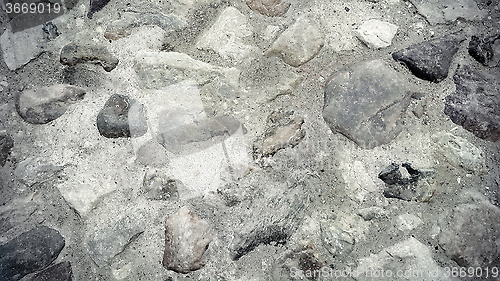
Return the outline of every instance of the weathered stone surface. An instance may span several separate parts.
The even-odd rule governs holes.
[[[14,147],[14,141],[10,135],[5,133],[0,133],[0,166],[4,166],[12,148]]]
[[[62,171],[66,167],[62,166],[57,166],[50,164],[47,160],[40,158],[34,158],[30,157],[19,163],[14,173],[15,175],[20,181],[28,186],[32,186],[36,183],[44,182],[54,177],[58,172]]]
[[[90,5],[89,10],[87,14],[88,19],[92,19],[94,13],[95,13],[99,11],[105,7],[110,1],[111,0],[90,0]]]
[[[176,213],[171,215],[166,219],[165,234],[165,248],[163,260],[163,265],[166,269],[181,273],[188,273],[202,268],[205,264],[203,256],[213,238],[209,231],[209,226],[207,222],[201,219],[185,207],[181,207]]]
[[[0,280],[18,280],[30,273],[43,269],[48,266],[51,262],[55,260],[65,245],[65,241],[58,231],[42,225],[33,229],[18,236],[5,244],[0,245],[0,253],[3,253],[0,257]]]
[[[428,201],[433,196],[435,189],[428,183],[427,178],[432,178],[434,174],[433,170],[420,171],[411,167],[410,163],[403,163],[401,166],[405,168],[408,177],[403,177],[399,165],[393,163],[380,172],[378,176],[386,185],[386,187],[383,193],[386,198],[395,198],[409,201],[414,200],[421,201],[419,202]]]
[[[362,217],[365,221],[368,221],[373,219],[377,219],[385,217],[387,217],[387,213],[384,209],[379,207],[374,206],[369,208],[359,209],[357,212],[358,215]]]
[[[469,54],[476,60],[484,65],[492,67],[499,65],[500,59],[500,34],[495,35],[491,36],[481,39],[475,36],[472,36],[468,49]]]
[[[446,97],[446,101],[444,113],[449,116],[452,122],[471,132],[477,137],[491,141],[498,141],[500,138],[500,83],[498,79],[500,75],[500,70],[496,68],[485,69],[479,70],[467,65],[459,65],[459,66],[453,78],[456,86],[456,92]]]
[[[408,83],[394,70],[381,60],[375,60],[348,67],[347,71],[336,72],[329,80],[325,88],[323,116],[332,131],[341,133],[361,147],[369,149],[392,141],[402,130],[401,118],[410,102],[410,91]]]
[[[356,32],[357,37],[370,48],[375,49],[384,48],[390,46],[392,42],[392,40],[396,33],[398,28],[396,25],[386,22],[374,19],[363,22]]]
[[[422,220],[417,216],[413,214],[406,213],[406,214],[399,215],[396,220],[396,226],[399,230],[403,231],[407,231],[412,230],[416,228],[420,225],[422,224]]]
[[[18,94],[16,101],[16,109],[20,116],[27,122],[33,124],[45,124],[58,118],[65,113],[69,105],[83,99],[86,92],[83,88],[65,84],[56,84],[49,87],[36,88],[31,90],[26,90]]]
[[[118,64],[119,60],[110,53],[105,46],[96,45],[92,44],[83,44],[71,43],[63,47],[61,51],[60,58],[60,62],[64,65],[73,66],[80,63],[89,63],[98,65],[102,66],[105,71],[109,72],[113,70]]]
[[[62,262],[52,266],[36,274],[32,277],[26,281],[72,281],[72,272],[71,263],[68,261]]]
[[[333,257],[340,257],[350,253],[354,249],[355,241],[351,234],[337,227],[330,222],[325,222],[321,224],[321,237],[323,245]]]
[[[46,41],[50,41],[56,38],[61,34],[58,30],[57,26],[51,22],[46,22],[45,24],[44,22],[42,29],[44,33],[44,37]]]
[[[439,243],[445,251],[446,255],[463,267],[487,267],[500,256],[500,229],[497,224],[500,219],[500,209],[486,201],[476,204],[461,204],[453,208],[451,216],[447,215],[444,219],[441,228],[443,229],[439,237]]]
[[[178,180],[173,179],[169,178],[162,174],[157,171],[153,171],[152,173],[146,173],[144,177],[141,192],[147,199],[156,200],[174,200],[178,198],[178,186],[182,186],[182,183]]]
[[[246,0],[246,3],[250,9],[251,9],[255,12],[271,17],[280,16],[284,15],[288,10],[291,4],[285,1],[279,0]]]
[[[301,277],[307,277],[311,280],[316,278],[309,278],[308,273],[318,272],[322,268],[324,267],[324,263],[319,259],[319,256],[315,246],[312,241],[301,241],[301,243],[297,245],[278,259],[274,265],[273,272],[273,280],[294,280]],[[294,270],[305,274],[302,276],[297,276],[286,278]]]
[[[318,25],[315,21],[313,15],[305,14],[298,19],[295,23],[282,33],[265,54],[268,56],[277,55],[281,56],[284,62],[292,66],[297,67],[311,60],[321,49],[324,43],[323,35]]]
[[[161,28],[166,32],[169,32],[181,29],[186,26],[185,20],[174,14],[170,14],[166,15],[159,12],[153,12],[151,13],[126,13],[122,14],[122,18],[111,23],[107,27],[104,34],[104,37],[110,40],[116,40],[131,35],[134,29],[138,27],[149,25],[157,26]]]
[[[443,155],[449,163],[456,167],[461,167],[469,171],[474,171],[480,173],[484,170],[485,160],[481,149],[478,148],[467,140],[449,133],[439,132],[432,136],[432,140],[437,144],[437,152]]]
[[[405,64],[415,76],[422,79],[437,83],[445,79],[448,75],[449,70],[453,57],[458,50],[462,41],[466,39],[463,34],[451,34],[451,35],[412,45],[405,49],[393,53],[392,56],[395,60],[399,61]]]
[[[304,122],[304,119],[300,117],[292,118],[293,112],[275,112],[268,117],[268,127],[261,138],[254,144],[254,152],[261,155],[266,156],[272,155],[281,149],[288,147],[295,147],[305,136],[305,132],[301,127]]]
[[[480,21],[489,13],[485,10],[480,10],[477,5],[476,1],[472,0],[409,0],[417,8],[418,12],[428,20],[430,24],[447,23],[452,22],[460,18],[462,18],[471,21]]]
[[[15,70],[25,65],[40,55],[44,50],[46,43],[42,29],[41,31],[41,26],[37,26],[21,31],[15,32],[9,27],[0,37],[0,46],[3,52],[3,58],[7,66],[11,70]]]
[[[126,96],[115,94],[108,99],[103,108],[99,113],[97,117],[97,127],[101,135],[108,138],[133,137],[143,136],[148,130],[146,119],[144,115],[142,105],[136,101]]]

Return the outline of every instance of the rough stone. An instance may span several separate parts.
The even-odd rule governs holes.
[[[449,163],[456,167],[461,167],[469,171],[481,172],[484,170],[485,160],[481,149],[478,148],[474,145],[461,137],[455,136],[450,133],[440,132],[433,135],[432,139],[437,145],[437,152],[443,155]]]
[[[39,56],[44,50],[46,43],[43,32],[39,26],[17,32],[13,32],[11,28],[8,28],[0,37],[0,46],[3,52],[3,58],[5,63],[10,70],[17,70]]]
[[[11,149],[14,147],[14,141],[10,135],[5,133],[0,133],[0,166],[4,166],[8,157],[9,157]]]
[[[255,12],[271,17],[281,16],[285,14],[288,10],[291,4],[287,2],[280,0],[246,0],[246,3],[250,9],[251,9]]]
[[[370,48],[374,49],[378,49],[387,47],[391,45],[392,40],[396,33],[398,28],[396,25],[386,22],[374,19],[363,22],[356,32],[357,37]]]
[[[55,39],[56,38],[61,34],[58,30],[57,26],[51,22],[46,22],[45,24],[44,22],[42,29],[44,33],[44,37],[46,41],[50,41]]]
[[[28,186],[31,186],[37,183],[43,182],[48,180],[52,178],[59,172],[63,170],[66,166],[57,166],[50,164],[47,160],[40,158],[36,158],[30,157],[19,163],[14,173],[15,176],[23,183]]]
[[[481,39],[473,35],[469,43],[468,51],[471,56],[479,62],[486,66],[493,67],[499,65],[500,61],[500,34],[491,36]]]
[[[72,272],[71,263],[68,261],[62,262],[52,266],[36,274],[32,277],[27,279],[27,281],[72,281],[72,276],[73,276]]]
[[[294,270],[299,270],[304,273],[305,278],[309,272],[316,272],[320,270],[324,267],[324,263],[320,260],[318,256],[319,256],[315,246],[312,241],[301,241],[300,243],[287,252],[275,262],[273,270],[273,280],[294,280],[297,276],[294,279],[291,275],[289,279],[285,278]],[[311,279],[316,279],[314,278],[308,278]]]
[[[346,255],[350,253],[354,249],[355,241],[351,234],[337,227],[330,222],[326,222],[321,224],[321,237],[323,245],[333,257],[341,257]]]
[[[148,131],[147,122],[143,112],[143,105],[126,96],[115,94],[108,99],[103,108],[99,113],[97,117],[97,127],[101,135],[108,138],[133,137],[143,136]]]
[[[304,121],[304,119],[300,117],[292,118],[293,112],[275,112],[268,117],[268,127],[261,138],[254,145],[254,152],[260,155],[268,156],[274,154],[279,150],[288,147],[295,147],[305,136],[305,131],[301,128]]]
[[[147,199],[156,200],[174,200],[178,198],[178,186],[183,184],[178,180],[172,179],[165,176],[161,174],[157,171],[153,171],[152,173],[146,173],[143,180],[142,190],[141,191]]]
[[[26,90],[18,94],[16,101],[16,109],[20,116],[27,122],[33,124],[45,124],[58,118],[64,114],[70,105],[83,99],[86,92],[83,88],[65,84],[56,84],[49,87],[45,87]]]
[[[94,13],[98,12],[106,6],[110,1],[111,0],[90,0],[90,4],[88,14],[87,12],[87,17],[91,20],[94,14]]]
[[[339,132],[363,148],[371,149],[377,146],[391,142],[402,130],[401,118],[410,102],[410,88],[407,82],[394,70],[381,60],[374,60],[351,66],[345,71],[341,71],[332,75],[325,87],[323,117],[333,132]]]
[[[445,104],[444,113],[449,116],[452,122],[473,133],[476,137],[493,142],[500,140],[500,83],[498,79],[500,72],[499,68],[493,68],[477,70],[467,65],[459,65],[459,66],[453,78],[456,86],[456,91],[452,94],[446,97]]]
[[[5,244],[0,245],[0,251],[2,255],[0,258],[0,280],[18,280],[30,273],[43,269],[56,259],[65,245],[65,241],[58,231],[45,226],[41,225],[16,237]]]
[[[430,24],[449,23],[461,18],[471,21],[480,21],[489,13],[485,10],[480,10],[477,5],[476,1],[472,0],[409,0],[416,7],[418,12],[425,17]]]
[[[119,64],[119,60],[110,53],[105,46],[98,45],[92,44],[86,44],[70,43],[63,47],[61,51],[60,58],[60,62],[64,65],[73,66],[77,64],[84,63],[89,63],[98,65],[102,66],[105,71],[109,72],[113,70]]]
[[[373,206],[368,208],[360,209],[357,212],[358,215],[362,217],[365,221],[369,221],[369,220],[382,218],[387,217],[387,212],[382,208]]]
[[[395,198],[409,201],[416,200],[422,202],[428,201],[434,195],[435,188],[429,184],[428,179],[432,179],[435,171],[431,170],[420,171],[411,167],[411,165],[407,163],[403,163],[402,165],[405,169],[409,177],[403,177],[399,165],[393,163],[380,172],[378,176],[386,185],[386,187],[383,193],[386,198]]]
[[[440,82],[448,76],[449,69],[452,63],[453,57],[458,50],[461,42],[465,40],[465,36],[462,34],[451,34],[451,35],[412,45],[405,49],[393,53],[392,56],[395,60],[399,61],[405,64],[416,77],[436,83]]]
[[[188,273],[202,268],[205,264],[203,256],[213,238],[209,231],[209,226],[207,222],[201,219],[185,207],[181,207],[176,213],[171,215],[166,219],[165,226],[165,248],[163,260],[163,265],[166,269],[181,273]]]
[[[268,56],[277,55],[281,56],[284,62],[292,66],[297,67],[311,60],[320,50],[323,46],[324,42],[323,35],[318,25],[311,14],[305,14],[298,19],[295,23],[282,33],[265,54]]]
[[[412,230],[416,228],[420,225],[422,224],[422,220],[418,217],[416,215],[410,214],[406,213],[408,214],[403,214],[398,216],[396,220],[396,226],[399,230],[403,231],[407,231]]]

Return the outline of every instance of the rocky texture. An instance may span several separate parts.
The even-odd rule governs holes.
[[[321,237],[324,248],[334,257],[339,258],[348,254],[353,250],[355,245],[355,241],[351,234],[339,228],[330,222],[326,222],[321,224]]]
[[[357,214],[362,217],[365,221],[368,221],[374,219],[378,219],[382,218],[387,217],[387,213],[383,208],[377,207],[373,206],[375,207],[371,207],[357,210]]]
[[[417,8],[418,12],[424,16],[429,22],[430,24],[447,23],[452,22],[460,18],[462,18],[471,21],[480,21],[489,13],[485,10],[480,10],[477,5],[476,1],[472,0],[422,0],[409,0]]]
[[[475,136],[488,141],[498,141],[500,138],[500,83],[498,79],[500,72],[497,68],[477,70],[468,65],[459,65],[459,66],[453,78],[456,86],[456,91],[452,94],[446,97],[446,101],[444,113],[449,116],[452,122],[473,133]]]
[[[465,35],[458,33],[412,45],[405,49],[393,53],[392,56],[395,60],[399,61],[405,64],[415,76],[422,79],[437,83],[441,81],[447,77],[453,57],[458,50],[462,41],[465,40]]]
[[[55,39],[56,38],[61,34],[58,30],[57,26],[51,22],[46,22],[45,24],[44,22],[42,29],[44,33],[44,37],[46,41],[50,41]]]
[[[152,12],[150,13],[126,13],[122,14],[122,19],[111,22],[107,27],[104,34],[104,37],[110,40],[116,40],[131,35],[134,31],[134,29],[143,26],[157,26],[161,28],[166,32],[170,32],[184,28],[186,24],[185,20],[174,14],[170,14],[166,15],[159,12]]]
[[[386,22],[374,19],[363,22],[356,31],[356,36],[364,43],[370,48],[374,49],[378,49],[387,47],[391,45],[392,40],[396,33],[398,28],[396,25]]]
[[[108,138],[133,137],[143,136],[148,130],[146,119],[143,112],[143,105],[132,99],[126,96],[115,94],[108,99],[103,108],[99,113],[97,117],[97,127],[101,135]]]
[[[491,36],[481,39],[473,35],[469,43],[468,51],[471,56],[479,62],[486,66],[493,67],[499,65],[500,59],[500,34]]]
[[[304,121],[304,119],[300,117],[292,118],[293,112],[286,112],[276,111],[269,116],[267,121],[268,125],[263,135],[254,145],[254,153],[265,156],[273,155],[275,153],[279,150],[288,147],[295,147],[305,136],[305,131],[301,128]]]
[[[144,177],[143,182],[141,193],[148,199],[155,200],[174,200],[178,198],[178,186],[182,186],[182,184],[179,180],[171,179],[161,174],[157,170],[150,173],[146,173]]]
[[[5,133],[0,133],[0,166],[4,166],[10,154],[11,149],[14,147],[14,141],[10,135]]]
[[[62,262],[52,266],[42,271],[27,279],[27,281],[73,281],[71,263],[68,261]]]
[[[246,0],[246,3],[250,9],[257,13],[271,17],[281,16],[285,14],[288,10],[291,4],[285,1],[279,0]]]
[[[89,63],[98,65],[102,66],[105,71],[109,72],[113,70],[118,64],[119,60],[109,52],[105,46],[98,45],[92,44],[86,44],[70,43],[63,47],[60,54],[60,62],[64,65],[73,66],[77,64],[84,63]]]
[[[435,191],[435,188],[429,184],[427,178],[432,179],[434,173],[432,170],[422,171],[412,168],[410,164],[404,162],[401,166],[405,168],[408,177],[403,177],[399,165],[393,163],[380,172],[378,176],[386,185],[386,187],[383,193],[386,198],[395,198],[410,201],[415,200],[422,202],[428,201],[433,195]]]
[[[52,121],[63,115],[71,104],[75,103],[83,99],[86,92],[83,88],[65,84],[56,84],[49,87],[45,87],[26,90],[18,94],[16,101],[16,109],[20,116],[27,122],[33,124],[44,124]]]
[[[315,21],[313,15],[309,14],[306,14],[297,19],[297,21],[281,34],[272,45],[268,51],[264,54],[268,56],[277,55],[281,56],[284,62],[292,66],[297,67],[311,60],[321,49],[324,43],[323,35],[318,25]]]
[[[22,31],[16,32],[9,28],[0,36],[0,46],[3,52],[3,59],[5,63],[10,70],[17,70],[39,56],[44,50],[46,43],[43,31],[38,27],[34,27]]]
[[[8,281],[13,280],[18,280],[30,273],[43,269],[56,259],[65,245],[65,241],[58,231],[45,226],[41,225],[16,237],[5,244],[0,245],[0,252],[2,255],[0,258],[0,279]]]
[[[14,173],[16,177],[23,183],[28,186],[29,186],[49,180],[57,175],[57,173],[63,170],[66,166],[55,166],[45,159],[41,158],[36,158],[30,157],[19,163]]]
[[[251,36],[253,32],[251,26],[247,23],[247,19],[240,11],[233,7],[227,7],[220,15],[212,27],[203,34],[196,44],[196,48],[204,50],[212,50],[218,53],[222,58],[236,62],[238,62],[247,57],[257,48],[244,43],[245,38]]]
[[[423,223],[421,219],[418,216],[411,214],[406,213],[406,214],[399,215],[396,220],[396,226],[399,230],[403,231],[407,231],[412,230],[416,228]]]
[[[323,117],[333,132],[339,132],[363,148],[371,149],[377,146],[391,142],[402,130],[401,118],[410,102],[410,89],[408,83],[394,70],[381,60],[374,60],[351,66],[347,70],[338,72],[331,76],[325,87]]]
[[[454,166],[463,168],[469,171],[472,171],[480,173],[484,171],[485,160],[481,149],[478,148],[467,140],[449,133],[439,132],[432,136],[432,140],[437,144],[437,152],[444,156],[447,161]]]
[[[94,13],[98,12],[106,6],[110,1],[111,0],[90,0],[90,5],[89,10],[87,14],[87,17],[91,20],[94,14]]]
[[[171,215],[166,219],[165,226],[165,248],[163,260],[163,265],[166,269],[181,273],[188,273],[202,268],[205,264],[203,256],[213,238],[209,231],[209,227],[206,221],[201,219],[185,207],[181,207],[176,213]]]
[[[274,265],[273,274],[273,280],[288,280],[290,279],[283,279],[295,270],[300,270],[306,276],[308,272],[314,272],[320,270],[324,267],[324,263],[319,259],[319,256],[315,246],[311,241],[301,241],[300,244],[296,245],[289,251],[285,253],[282,257],[278,258]],[[290,277],[291,281],[296,278]]]

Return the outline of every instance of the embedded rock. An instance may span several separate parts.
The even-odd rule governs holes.
[[[119,60],[110,53],[105,46],[96,45],[90,44],[84,44],[70,43],[62,48],[60,56],[60,62],[64,65],[73,66],[77,64],[84,63],[89,63],[98,65],[102,66],[105,71],[109,72],[113,70],[119,64]]]
[[[382,208],[373,206],[368,208],[360,209],[357,212],[358,215],[362,217],[365,221],[369,221],[369,220],[382,218],[387,217],[387,212]]]
[[[481,39],[473,35],[469,44],[468,51],[471,56],[479,62],[486,66],[493,67],[498,66],[500,61],[500,34],[491,36]]]
[[[481,172],[484,171],[485,161],[482,150],[463,138],[456,136],[450,133],[438,132],[432,136],[432,140],[437,144],[437,152],[443,155],[449,163],[456,167],[461,167],[469,171]]]
[[[10,70],[17,70],[39,56],[43,52],[46,45],[46,42],[43,31],[38,27],[35,27],[17,32],[8,27],[0,37],[0,46],[3,52],[3,58],[5,63]]]
[[[416,77],[433,82],[438,83],[447,77],[453,57],[458,50],[461,42],[465,40],[465,36],[462,34],[451,34],[451,35],[412,45],[405,49],[393,53],[392,56],[395,60],[399,61],[405,64]]]
[[[330,223],[322,223],[321,226],[321,238],[324,246],[333,257],[338,257],[343,256],[350,253],[354,249],[355,242],[354,238],[346,231],[342,230]]]
[[[26,281],[72,281],[72,272],[71,263],[68,261],[62,262],[52,266],[36,274]]]
[[[213,238],[209,231],[209,227],[206,221],[201,219],[185,207],[181,207],[176,213],[171,215],[166,219],[165,234],[165,248],[163,260],[163,265],[166,269],[181,273],[188,273],[202,268],[205,264],[203,256]]]
[[[307,278],[307,272],[318,272],[325,266],[323,262],[319,259],[317,250],[314,244],[310,241],[302,241],[292,249],[286,253],[276,261],[273,271],[273,280],[291,280],[296,279],[291,277],[288,279],[282,279],[286,276],[291,274],[289,273],[298,269],[303,272]]]
[[[45,124],[58,118],[64,114],[68,108],[68,106],[83,99],[86,92],[83,88],[65,84],[56,84],[49,87],[36,88],[31,90],[25,90],[18,95],[16,101],[16,109],[20,116],[27,122],[33,124]]]
[[[57,26],[51,22],[46,22],[45,24],[44,22],[42,29],[44,33],[44,37],[46,41],[50,41],[55,39],[56,38],[61,34],[58,30]]]
[[[10,135],[5,133],[0,133],[0,166],[4,166],[12,148],[14,147],[14,141]]]
[[[108,99],[103,108],[99,113],[97,117],[97,127],[101,135],[108,138],[132,137],[136,137],[144,135],[148,129],[146,120],[143,111],[142,105],[126,96],[115,94]]]
[[[391,45],[392,40],[396,33],[398,28],[396,25],[386,22],[374,19],[363,22],[356,32],[357,37],[370,48],[374,49],[378,49],[387,47]]]
[[[246,4],[247,4],[249,8],[255,12],[271,17],[281,16],[285,14],[288,10],[291,4],[287,2],[280,0],[246,0]]]
[[[312,15],[307,14],[300,17],[295,23],[282,33],[265,54],[268,56],[277,55],[281,56],[284,62],[292,66],[297,67],[311,60],[321,49],[324,43],[323,35],[318,25],[315,21]]]
[[[31,186],[37,183],[43,182],[49,180],[57,175],[57,173],[63,170],[66,166],[56,166],[43,159],[39,158],[33,158],[31,157],[19,163],[15,170],[14,175],[23,183],[28,186]]]
[[[94,13],[98,12],[99,11],[105,7],[110,1],[111,0],[90,0],[90,6],[87,16],[90,19],[92,19]]]
[[[422,202],[428,201],[433,195],[435,190],[434,187],[429,184],[427,178],[432,178],[434,174],[433,170],[420,171],[411,167],[410,163],[403,163],[401,166],[405,168],[409,177],[403,177],[399,165],[393,163],[380,172],[378,176],[386,185],[383,195],[387,198],[395,198],[408,201],[415,200]]]
[[[409,0],[416,7],[418,12],[426,18],[432,25],[440,23],[450,23],[460,18],[470,21],[481,21],[488,13],[488,11],[479,9],[475,0]]]
[[[452,94],[446,97],[445,104],[444,113],[449,116],[452,122],[473,133],[476,137],[493,142],[500,140],[500,83],[498,79],[500,72],[499,68],[479,69],[475,69],[468,65],[459,65],[459,66],[453,78],[456,86],[456,91]]]
[[[178,186],[181,186],[183,184],[178,180],[172,179],[165,176],[157,172],[151,173],[146,173],[144,177],[143,182],[141,193],[144,194],[147,199],[156,200],[173,200],[178,198]]]
[[[295,147],[305,136],[305,131],[301,128],[304,121],[304,119],[300,117],[292,118],[293,111],[282,114],[275,112],[268,119],[269,124],[264,134],[257,143],[254,144],[254,151],[259,154],[266,156],[272,155],[281,149],[288,147]]]
[[[4,280],[8,281],[20,279],[26,275],[43,269],[56,259],[65,245],[65,241],[58,231],[48,227],[41,225],[33,229],[20,235],[6,243],[0,246],[0,253],[3,253],[0,257],[0,280]]]
[[[402,130],[401,118],[410,102],[411,91],[408,83],[394,70],[381,60],[374,60],[351,66],[345,71],[341,71],[332,75],[325,87],[323,117],[333,132],[339,132],[363,148],[371,149],[377,146],[391,142]]]

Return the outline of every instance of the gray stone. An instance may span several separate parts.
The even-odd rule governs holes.
[[[324,40],[323,35],[318,25],[315,21],[313,15],[309,14],[305,14],[298,19],[295,23],[282,33],[265,54],[268,56],[277,55],[281,56],[284,62],[292,66],[297,67],[311,60],[320,50],[324,44]]]
[[[27,279],[27,281],[72,281],[72,272],[71,263],[68,261],[62,262],[52,266],[42,271]]]
[[[60,56],[60,62],[64,65],[73,66],[77,64],[84,63],[89,63],[98,65],[102,66],[105,71],[109,72],[113,70],[118,64],[119,60],[109,52],[105,46],[103,46],[92,44],[84,44],[70,43],[62,48]]]
[[[18,165],[14,173],[16,177],[23,183],[28,186],[31,186],[37,183],[43,182],[51,179],[52,178],[65,168],[65,166],[56,166],[43,159],[39,158],[34,158],[30,157],[18,164]]]
[[[0,133],[0,166],[4,166],[12,148],[14,147],[14,141],[10,135],[5,133]]]
[[[396,33],[398,28],[396,25],[386,22],[374,19],[363,22],[361,25],[355,32],[357,37],[370,48],[374,49],[378,49],[387,47],[391,45],[392,40]]]
[[[65,84],[56,84],[49,87],[36,88],[19,93],[16,100],[16,109],[20,116],[27,122],[33,124],[45,124],[58,118],[64,114],[70,105],[83,99],[86,92],[83,88]]]
[[[382,208],[373,206],[368,208],[360,209],[357,212],[358,215],[362,217],[365,221],[368,221],[374,219],[378,219],[382,218],[387,217],[387,212]]]
[[[139,163],[143,165],[150,166],[166,166],[169,162],[166,153],[165,148],[159,144],[156,140],[151,139],[139,147],[136,152],[136,163]]]
[[[325,87],[323,116],[332,131],[341,133],[361,147],[369,149],[388,143],[398,136],[402,129],[401,119],[410,101],[411,92],[409,84],[394,70],[381,60],[374,60],[351,66],[345,71],[337,72],[330,78]]]
[[[476,1],[472,0],[409,0],[417,8],[418,12],[426,18],[430,24],[449,23],[461,18],[471,21],[480,21],[488,14],[488,10],[479,10]]]
[[[165,226],[165,249],[163,259],[163,265],[166,269],[181,273],[188,273],[202,268],[205,264],[203,256],[213,238],[209,231],[209,226],[207,222],[201,219],[185,207],[181,207],[176,213],[171,215],[166,219]]]
[[[90,5],[89,10],[87,14],[88,19],[92,19],[94,13],[95,13],[99,11],[105,7],[110,1],[111,0],[90,0]]]
[[[481,39],[475,36],[472,36],[468,49],[469,54],[476,60],[484,65],[492,67],[499,65],[500,61],[500,34],[491,36]]]
[[[353,237],[347,232],[342,230],[335,226],[330,222],[326,222],[321,224],[321,238],[324,246],[332,256],[338,258],[348,254],[354,249],[355,241]]]
[[[46,41],[50,41],[55,39],[56,38],[61,34],[58,30],[57,26],[51,22],[46,22],[45,24],[44,22],[42,29],[44,33],[44,37]]]
[[[48,227],[41,225],[16,237],[5,244],[0,245],[0,253],[2,253],[0,260],[0,280],[13,281],[18,280],[28,274],[45,268],[56,259],[65,245],[65,241],[58,231]]]
[[[262,136],[254,145],[254,153],[261,154],[264,156],[274,155],[279,150],[288,147],[295,147],[305,136],[305,131],[301,128],[304,121],[304,119],[300,117],[292,118],[293,112],[284,113],[274,112],[268,119],[268,127]]]
[[[250,9],[251,9],[255,12],[271,17],[281,16],[285,14],[288,10],[291,4],[285,1],[279,0],[246,0],[246,3]]]
[[[473,133],[476,137],[493,142],[500,140],[500,83],[498,79],[500,76],[500,69],[496,68],[489,68],[475,69],[468,65],[459,65],[459,66],[453,78],[456,86],[456,91],[445,98],[445,104],[444,113],[449,116],[452,122]]]
[[[182,183],[178,180],[172,179],[163,175],[156,171],[152,173],[146,173],[144,177],[143,182],[141,193],[148,199],[155,200],[174,200],[179,198],[178,190],[178,186],[182,187]]]
[[[405,64],[415,76],[422,79],[437,83],[445,79],[448,75],[449,69],[452,63],[453,57],[458,50],[461,42],[465,40],[465,36],[462,34],[451,34],[451,35],[412,45],[405,49],[393,53],[392,56],[395,60],[399,61]]]
[[[3,52],[3,59],[7,66],[11,70],[16,70],[38,57],[43,52],[46,45],[46,41],[44,38],[44,33],[41,28],[41,26],[31,28],[17,32],[13,32],[9,27],[0,37],[0,46]]]
[[[275,262],[273,270],[273,280],[296,280],[298,276],[292,277],[290,273],[297,269],[310,279],[316,279],[308,276],[320,271],[325,265],[320,259],[315,245],[310,241],[301,241],[300,243],[287,252]],[[289,278],[285,277],[289,276]]]
[[[484,171],[485,161],[482,150],[463,138],[456,136],[450,133],[438,132],[432,136],[432,140],[437,144],[437,152],[443,155],[448,162],[454,166],[463,168],[469,171],[474,171],[480,173]]]
[[[97,117],[97,127],[101,135],[108,138],[133,137],[143,136],[148,131],[147,122],[143,112],[142,105],[134,100],[122,95],[114,94],[108,99],[103,108],[99,113]]]
[[[435,187],[429,184],[429,180],[433,178],[434,174],[434,170],[426,170],[420,171],[411,167],[410,163],[403,163],[401,166],[405,168],[405,173],[409,177],[403,177],[400,166],[396,164],[392,164],[379,173],[378,177],[386,184],[383,194],[386,198],[395,198],[408,201],[416,200],[420,202],[426,202],[432,197],[435,191]]]

